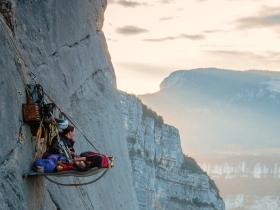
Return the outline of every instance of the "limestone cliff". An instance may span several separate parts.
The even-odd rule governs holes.
[[[30,210],[46,209],[138,209],[138,204],[132,182],[132,171],[126,144],[125,134],[123,130],[120,104],[116,87],[116,80],[102,29],[104,11],[107,4],[106,0],[61,0],[57,1],[47,0],[42,1],[32,0],[0,0],[1,19],[4,17],[5,21],[0,27],[0,111],[0,177],[1,181],[0,194],[0,209]],[[22,145],[18,140],[21,116],[21,104],[26,102],[23,78],[31,82],[28,72],[33,72],[36,76],[38,82],[63,110],[74,118],[80,126],[90,134],[99,143],[97,146],[102,152],[114,154],[117,158],[115,165],[103,178],[94,184],[82,187],[62,187],[54,185],[41,177],[35,178],[22,179],[22,172],[29,169],[33,159],[35,143],[31,141],[29,128],[28,124],[23,124],[23,132],[26,137]],[[92,149],[77,131],[76,138],[76,150],[80,152]],[[91,181],[91,178],[52,178],[56,181],[66,183],[79,183]],[[22,70],[18,62],[21,55],[26,65],[22,62]],[[9,43],[15,43],[17,46],[16,51]],[[9,42],[9,33],[12,37],[12,42]],[[4,26],[8,33],[4,33]]]
[[[140,209],[218,209],[220,210],[225,209],[224,203],[215,184],[209,178],[198,166],[192,158],[185,156],[182,152],[179,131],[175,127],[164,124],[163,119],[150,109],[134,96],[120,92],[120,99],[122,108],[122,112],[131,162],[133,166],[133,178],[134,188],[137,195]]]

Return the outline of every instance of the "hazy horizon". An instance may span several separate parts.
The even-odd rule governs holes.
[[[105,19],[103,29],[117,78],[117,85],[119,89],[129,93],[139,94],[152,93],[158,91],[160,82],[172,72],[182,69],[189,69],[209,67],[238,70],[260,69],[274,71],[278,71],[280,62],[279,56],[280,32],[280,3],[274,0],[247,0],[241,1],[217,0],[213,1],[205,0],[193,0],[189,1],[181,0],[132,1],[116,0],[109,0],[105,13]]]
[[[217,69],[199,69],[190,71],[177,71],[172,74],[162,82],[163,89],[153,94],[139,95],[138,97],[148,106],[163,117],[165,123],[172,125],[179,129],[183,150],[185,154],[195,157],[198,157],[204,154],[215,157],[224,156],[228,154],[236,155],[251,154],[269,154],[280,155],[279,145],[277,140],[280,134],[278,127],[278,112],[280,100],[280,72],[274,73],[266,71],[259,72],[255,71],[241,72]]]

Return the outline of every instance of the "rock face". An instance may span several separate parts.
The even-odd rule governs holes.
[[[280,163],[280,158],[253,156],[239,156],[241,157],[236,157],[208,160],[210,159],[198,160],[199,165],[207,172],[219,187],[220,192],[223,197],[228,210],[235,209],[261,210],[264,209],[276,210],[280,208],[280,201],[279,192],[280,186],[279,182],[280,176],[280,171],[279,167]]]
[[[225,209],[223,199],[219,196],[219,192],[214,184],[205,173],[201,170],[193,159],[183,155],[181,145],[178,128],[164,124],[162,118],[144,105],[134,96],[120,92],[120,99],[122,108],[122,112],[131,162],[133,166],[133,178],[134,188],[138,198],[140,209],[217,209]]]
[[[0,177],[1,181],[0,194],[0,209],[27,209],[40,209],[44,210],[61,209],[138,209],[138,203],[132,181],[132,170],[128,152],[118,95],[116,88],[116,79],[102,30],[103,15],[107,2],[103,0],[67,0],[55,1],[49,0],[45,1],[1,0],[0,5],[1,14],[0,37],[0,89],[0,143]],[[55,185],[40,177],[22,179],[22,171],[29,170],[32,163],[36,143],[31,141],[29,125],[25,123],[21,129],[26,137],[22,145],[18,140],[20,125],[22,103],[26,103],[26,99],[23,78],[28,83],[32,82],[29,72],[36,74],[37,81],[62,109],[71,116],[90,137],[97,148],[104,153],[113,153],[117,158],[115,165],[103,178],[94,184],[81,187],[64,187]],[[78,152],[93,150],[78,131],[76,137],[76,148]],[[84,178],[51,178],[60,183],[82,183],[91,181],[94,177]],[[12,43],[16,44],[17,48],[10,47],[8,34],[12,36]],[[21,60],[21,68],[17,60]]]

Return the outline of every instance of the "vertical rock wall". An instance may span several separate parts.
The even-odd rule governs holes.
[[[0,194],[0,209],[109,209],[138,209],[137,199],[133,189],[131,164],[129,158],[125,136],[122,125],[121,111],[116,85],[116,79],[102,30],[103,16],[107,4],[106,0],[61,0],[57,1],[49,0],[40,1],[34,0],[0,0],[1,15],[5,17],[5,22],[0,29],[0,140],[0,177],[1,181]],[[28,83],[33,81],[27,74],[31,72],[35,74],[38,82],[43,86],[45,90],[65,112],[72,116],[83,129],[92,139],[101,152],[114,154],[117,158],[115,165],[103,178],[94,184],[82,187],[61,187],[53,184],[41,177],[22,179],[22,171],[29,170],[32,162],[36,143],[31,141],[28,123],[22,127],[25,138],[23,145],[18,140],[21,118],[22,120],[21,105],[26,102],[23,79]],[[83,138],[81,134],[77,132],[76,137],[76,150],[80,152],[93,149]],[[64,183],[81,183],[90,181],[94,178],[52,178],[56,181]],[[16,50],[9,45],[9,36],[2,30],[5,26],[13,41],[17,46]],[[22,69],[18,61],[22,55]],[[27,65],[23,65],[23,59]]]
[[[136,97],[120,92],[120,98],[122,109],[122,113],[129,151],[133,169],[134,188],[138,198],[140,209],[210,209],[225,209],[224,203],[215,185],[209,178],[198,166],[194,160],[183,155],[181,145],[179,134],[178,130],[172,126],[164,124],[161,118],[156,115],[156,113],[149,109],[139,101]]]

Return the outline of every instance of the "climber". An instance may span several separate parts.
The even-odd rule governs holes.
[[[85,166],[86,168],[85,162],[81,161],[73,161],[75,162],[68,163],[66,166],[62,165],[58,165],[56,169],[58,172],[63,171],[73,170],[80,171],[85,171]]]
[[[63,129],[62,132],[59,132],[59,136],[55,136],[52,140],[51,144],[49,147],[48,153],[53,154],[62,154],[66,156],[67,158],[68,154],[67,155],[68,151],[70,153],[68,158],[72,158],[76,156],[77,154],[74,149],[73,147],[75,142],[74,140],[75,132],[75,128],[74,126],[70,124],[68,126],[68,121],[63,121],[65,122],[61,122],[61,125],[57,125],[58,128]]]
[[[85,163],[82,161],[76,161],[69,163],[65,156],[58,154],[50,154],[48,158],[46,159],[39,159],[35,161],[34,160],[33,167],[32,167],[34,171],[41,173],[48,173],[64,171],[71,170],[76,170],[81,171],[85,169]]]
[[[113,156],[107,156],[107,155],[94,152],[87,151],[80,154],[80,157],[75,157],[74,160],[77,161],[84,161],[86,166],[84,170],[88,170],[95,167],[102,168],[110,168],[114,167],[114,159],[117,157]]]

